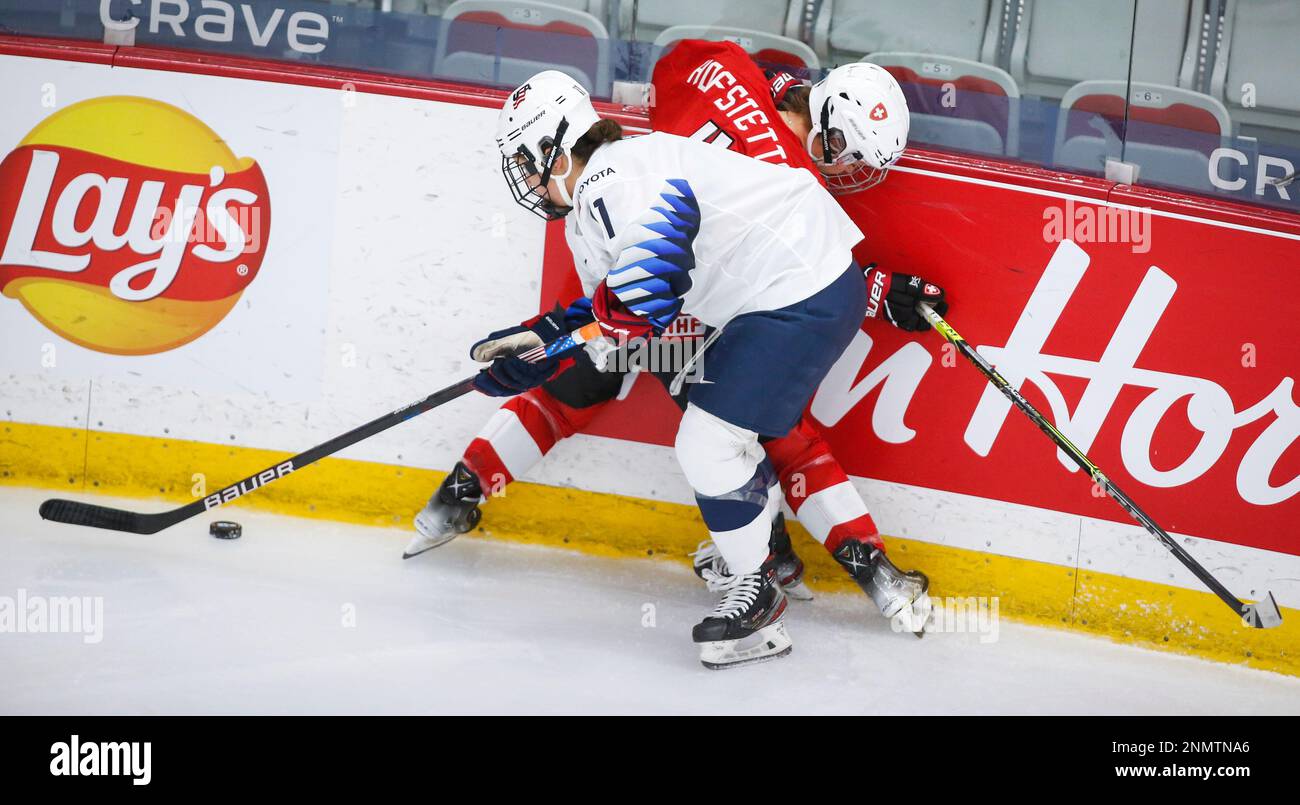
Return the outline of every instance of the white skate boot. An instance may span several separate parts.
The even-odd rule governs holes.
[[[769,547],[775,560],[777,580],[786,594],[793,599],[803,601],[812,600],[813,594],[803,580],[805,568],[803,562],[793,549],[783,513],[778,513],[773,524]],[[700,543],[696,551],[691,554],[694,573],[703,579],[704,570],[708,569],[721,576],[730,575],[727,566],[716,546],[711,539]]]

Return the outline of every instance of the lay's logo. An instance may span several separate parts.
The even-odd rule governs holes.
[[[251,158],[238,158],[209,126],[181,109],[144,97],[113,96],[90,99],[70,106],[41,121],[0,163],[0,293],[21,302],[36,319],[60,336],[89,349],[119,355],[153,354],[173,349],[202,336],[226,316],[257,273],[265,253],[270,224],[268,189],[261,169]]]

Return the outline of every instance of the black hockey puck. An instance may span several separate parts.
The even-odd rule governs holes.
[[[242,528],[240,524],[232,521],[215,521],[210,524],[209,534],[217,538],[231,540],[240,538],[242,534]]]

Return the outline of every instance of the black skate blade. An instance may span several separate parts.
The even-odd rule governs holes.
[[[729,663],[712,663],[702,660],[701,663],[707,669],[716,671],[736,668],[744,666],[758,664],[784,657],[790,654],[792,650],[792,645],[777,653],[741,660]]]
[[[404,551],[402,555],[402,559],[405,560],[421,555],[440,546],[434,545],[422,550],[411,552]]]
[[[441,547],[448,543],[444,542],[413,552],[405,552],[401,555],[403,560],[410,559]]]

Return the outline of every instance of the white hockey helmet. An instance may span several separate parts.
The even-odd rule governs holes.
[[[841,194],[872,187],[883,180],[889,167],[900,157],[906,147],[910,122],[909,110],[900,86],[888,71],[872,62],[858,62],[836,68],[810,89],[809,104],[812,126],[807,144],[810,152],[815,138],[820,138],[823,155],[817,162],[832,193]]]
[[[517,203],[547,220],[559,219],[573,206],[563,181],[573,168],[573,160],[569,160],[564,174],[555,174],[552,169],[558,157],[568,151],[599,119],[591,103],[589,94],[574,78],[555,70],[547,70],[533,76],[509,94],[498,118],[497,140],[502,156],[502,171]],[[560,203],[550,199],[547,187],[552,178],[559,180]]]

